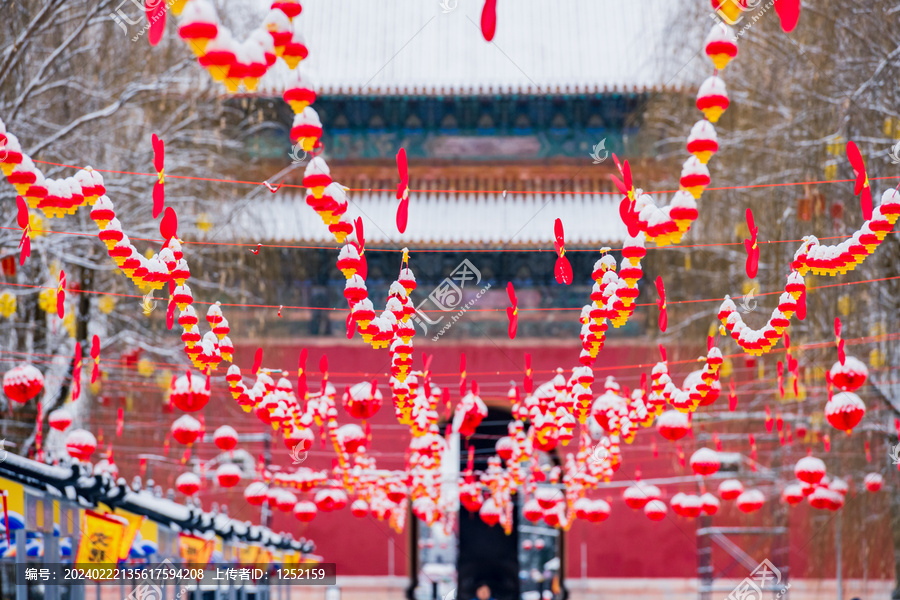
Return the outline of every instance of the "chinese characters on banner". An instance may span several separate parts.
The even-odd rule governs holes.
[[[79,564],[117,564],[119,557],[119,552],[125,532],[125,525],[119,520],[107,515],[85,510],[83,518],[81,539],[79,544],[75,562]]]
[[[210,539],[208,540],[194,535],[181,533],[179,536],[179,547],[180,555],[183,560],[189,567],[200,568],[206,567],[210,561],[214,546],[214,540]]]

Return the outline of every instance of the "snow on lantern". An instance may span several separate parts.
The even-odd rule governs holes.
[[[590,502],[590,505],[585,510],[585,517],[589,522],[596,523],[604,521],[608,518],[611,513],[611,508],[608,502],[601,499],[597,499]]]
[[[856,390],[862,386],[866,381],[868,376],[868,372],[867,368],[863,362],[856,358],[851,356],[846,356],[843,366],[839,361],[834,363],[830,370],[831,381],[835,387],[843,391],[851,392]]]
[[[282,59],[286,62],[289,68],[293,71],[308,55],[308,49],[305,43],[305,40],[296,22],[292,26],[291,38],[286,42],[281,54]],[[308,151],[313,148],[303,148]]]
[[[313,107],[308,106],[299,114],[295,115],[290,133],[290,139],[295,144],[299,143],[305,152],[312,152],[323,134],[322,124],[318,114]],[[303,185],[308,188],[318,188],[317,198],[321,198],[321,193],[327,185],[331,183],[330,171],[320,169],[326,163],[321,157],[315,156],[306,167]],[[306,182],[309,175],[314,175],[323,181],[327,175],[327,183],[320,185],[315,185]],[[316,164],[317,159],[321,165]]]
[[[200,410],[209,402],[210,396],[210,391],[206,386],[206,379],[198,375],[183,375],[175,380],[170,390],[170,398],[176,407],[185,412],[195,412]],[[186,341],[183,335],[182,339]]]
[[[219,466],[216,471],[216,478],[219,486],[226,488],[234,487],[240,482],[242,475],[242,471],[236,464],[226,463]]]
[[[828,488],[832,491],[836,492],[844,496],[849,492],[849,484],[844,480],[840,478],[836,478],[828,484]]]
[[[318,509],[324,512],[330,512],[342,509],[348,504],[348,498],[346,494],[343,490],[334,488],[327,488],[318,491],[315,496],[314,501]]]
[[[15,402],[23,404],[35,397],[43,390],[44,384],[44,378],[41,372],[36,368],[30,364],[26,364],[15,367],[4,374],[3,381],[3,386],[4,392],[9,399]]]
[[[802,501],[805,498],[803,490],[799,484],[793,483],[785,486],[781,494],[781,501],[792,506],[796,505]]]
[[[488,497],[483,503],[479,512],[479,516],[483,522],[490,526],[496,525],[500,521],[501,512],[493,497]]]
[[[113,204],[107,196],[103,195],[98,198],[93,207],[90,213],[91,218],[101,230],[105,228],[112,219],[115,218],[115,214]]]
[[[300,501],[295,504],[293,508],[293,516],[302,522],[309,522],[317,515],[317,507],[313,502],[307,501]]]
[[[74,418],[73,414],[69,408],[64,406],[52,411],[48,416],[49,426],[58,431],[64,431],[70,426]]]
[[[219,30],[217,23],[215,10],[212,4],[206,0],[192,0],[184,7],[181,17],[181,23],[178,30],[179,36],[189,45],[196,56],[201,57],[205,54],[205,50],[209,41],[217,37]]]
[[[357,499],[351,504],[350,509],[352,515],[358,518],[363,518],[369,514],[369,507],[366,501],[361,499]]]
[[[690,459],[690,465],[695,474],[703,476],[711,475],[717,472],[721,466],[721,462],[717,452],[708,448],[701,448],[694,452]]]
[[[666,439],[672,441],[676,441],[686,436],[691,428],[688,415],[676,410],[667,410],[660,415],[656,421],[658,432]]]
[[[680,180],[680,185],[682,189],[690,193],[695,200],[700,198],[704,190],[709,184],[711,180],[708,168],[697,156],[691,156],[684,162],[681,173]]]
[[[843,506],[844,500],[842,495],[826,487],[819,487],[815,488],[811,494],[806,499],[812,507],[819,510],[836,510]]]
[[[500,458],[505,461],[510,459],[514,450],[514,440],[509,436],[504,436],[499,438],[495,445],[495,451]]]
[[[220,449],[224,451],[229,451],[234,449],[238,442],[238,435],[235,429],[228,425],[223,425],[215,430],[214,435],[214,444]]]
[[[692,128],[687,141],[687,148],[688,152],[694,155],[702,164],[706,165],[711,157],[718,151],[717,135],[714,126],[708,121],[704,119],[697,122]]]
[[[692,519],[700,516],[703,506],[703,502],[699,496],[692,494],[687,494],[682,497],[680,504],[681,516]]]
[[[698,109],[702,111],[710,123],[716,123],[729,105],[729,101],[725,84],[722,79],[715,75],[706,79],[700,87],[698,93],[696,105]]]
[[[739,510],[745,513],[751,513],[761,509],[765,502],[765,497],[761,491],[752,489],[743,492],[736,500],[736,504]]]
[[[479,396],[469,391],[460,401],[456,408],[453,420],[453,430],[464,437],[469,437],[473,435],[478,426],[488,413],[487,407]]]
[[[341,247],[336,265],[338,269],[342,272],[346,279],[348,279],[358,272],[361,266],[361,260],[358,248],[353,243],[349,243]],[[374,311],[373,316],[374,319]]]
[[[883,485],[883,477],[878,473],[870,473],[865,476],[864,480],[864,484],[867,490],[874,493],[880,491]]]
[[[381,408],[383,401],[382,393],[377,389],[377,381],[373,380],[372,382],[362,382],[353,386],[346,391],[343,396],[343,408],[352,418],[359,419],[368,419],[374,416]]]
[[[270,35],[272,39],[276,56],[282,56],[285,47],[290,41],[292,36],[291,21],[283,11],[279,10],[270,10],[263,22],[263,26]]]
[[[200,478],[195,474],[191,472],[185,472],[178,476],[175,482],[176,489],[187,496],[191,496],[195,494],[199,491],[201,483]]]
[[[365,446],[366,438],[365,434],[360,426],[352,423],[344,425],[337,429],[335,433],[339,444],[347,453],[352,454],[356,453],[360,448]]]
[[[289,512],[294,509],[297,502],[296,496],[291,492],[281,489],[276,489],[274,496],[274,506],[283,512]],[[270,501],[273,499],[271,495],[269,497]]]
[[[172,424],[171,429],[172,437],[181,444],[186,445],[190,445],[197,439],[200,434],[202,427],[199,421],[188,414],[183,415]]]
[[[5,176],[9,176],[15,166],[21,163],[24,158],[19,141],[15,135],[8,132],[5,143],[0,148],[0,168]]]
[[[704,47],[706,53],[717,69],[721,70],[725,69],[729,62],[738,55],[737,38],[732,28],[724,23],[719,23],[713,25],[705,40]]]
[[[315,102],[316,96],[315,88],[307,78],[301,77],[298,71],[294,82],[287,85],[283,94],[283,98],[291,107],[295,114],[300,114],[307,107]]]
[[[523,515],[529,522],[536,523],[543,518],[543,510],[537,500],[531,497],[523,506]]]
[[[633,509],[643,509],[649,501],[661,498],[661,491],[656,485],[636,483],[626,488],[623,492],[623,496],[626,506]]]
[[[744,490],[743,484],[738,479],[726,479],[720,483],[718,490],[719,496],[724,500],[732,500],[737,498]]]
[[[707,492],[700,496],[701,504],[701,509],[703,513],[709,516],[715,515],[718,511],[720,507],[720,500],[710,493]]]
[[[315,199],[322,199],[325,188],[333,182],[330,175],[330,170],[326,162],[321,157],[316,156],[309,162],[304,171],[303,184],[313,195]],[[297,121],[304,115],[297,115],[294,121],[296,130]],[[301,139],[294,137],[294,131],[292,128],[292,140]],[[309,106],[304,112],[313,110]],[[301,128],[296,131],[307,131]],[[309,203],[309,197],[306,202]],[[305,143],[306,138],[303,138]]]
[[[801,481],[810,484],[815,484],[820,482],[825,475],[826,471],[826,467],[824,463],[821,459],[811,456],[807,456],[802,458],[796,463],[794,471],[795,476]]]
[[[217,31],[216,37],[208,41],[203,49],[203,53],[198,59],[199,64],[207,70],[214,81],[225,82],[232,68],[238,61],[237,54],[238,46],[227,29],[222,28]]]
[[[667,511],[666,504],[660,500],[650,500],[643,508],[645,514],[651,521],[660,521],[665,518]]]
[[[259,506],[263,504],[267,498],[268,486],[261,481],[254,481],[247,486],[244,491],[244,498],[250,505]]]
[[[842,392],[835,395],[826,403],[825,410],[825,415],[830,425],[839,430],[845,431],[849,435],[854,427],[859,424],[866,412],[866,408],[862,400],[854,392]]]
[[[68,454],[76,460],[85,461],[89,460],[96,449],[97,445],[97,441],[93,434],[84,429],[75,429],[68,434],[65,441],[65,447]]]

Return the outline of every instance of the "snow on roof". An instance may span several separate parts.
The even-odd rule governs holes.
[[[310,55],[301,65],[301,73],[315,84],[320,95],[345,95],[590,93],[652,89],[673,85],[674,72],[661,47],[676,4],[668,0],[525,0],[498,3],[496,36],[491,44],[483,40],[479,23],[483,0],[445,0],[444,6],[453,8],[445,13],[440,0],[392,0],[388,3],[368,0],[329,0],[303,3],[303,12],[298,18]],[[295,77],[282,61],[260,81],[259,94],[279,94]]]
[[[553,244],[553,221],[559,217],[564,224],[567,246],[621,242],[628,233],[617,212],[620,195],[598,194],[562,194],[552,195],[479,193],[413,192],[410,197],[408,226],[404,235],[399,234],[396,224],[397,202],[395,192],[351,192],[345,220],[351,223],[362,216],[367,243],[438,244],[442,245]],[[232,241],[256,243],[334,243],[334,238],[317,214],[305,203],[305,192],[292,193],[285,189],[275,195],[267,194],[241,210],[216,238]]]

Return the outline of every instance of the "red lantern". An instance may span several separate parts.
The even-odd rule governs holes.
[[[868,375],[868,370],[864,363],[852,356],[846,356],[843,366],[840,362],[835,362],[830,371],[831,380],[834,386],[843,391],[854,391],[860,387],[866,382]]]
[[[244,498],[251,506],[260,506],[266,501],[268,490],[268,486],[264,483],[260,481],[254,481],[247,486],[244,491]]]
[[[826,469],[824,462],[822,460],[812,456],[807,456],[802,458],[796,463],[794,472],[796,477],[801,481],[810,484],[815,484],[820,482],[825,475]]]
[[[859,424],[865,414],[866,408],[862,400],[854,392],[842,392],[833,396],[827,403],[825,409],[825,415],[830,425],[837,429],[844,431],[849,435],[854,427]]]
[[[329,512],[342,509],[347,505],[348,501],[347,495],[343,490],[337,489],[323,489],[316,493],[314,501],[318,509],[324,512]]]
[[[512,455],[514,448],[514,444],[512,438],[509,436],[500,437],[495,445],[495,450],[498,456],[504,461],[509,460]]]
[[[553,487],[543,486],[545,487],[538,487],[535,492],[535,498],[542,509],[547,510],[553,509],[558,503],[564,499],[564,494],[559,490]]]
[[[365,382],[356,384],[347,391],[343,397],[343,408],[352,418],[361,419],[367,419],[372,417],[378,412],[382,405],[383,399],[382,393],[377,388],[377,383],[374,379],[371,383]]]
[[[338,440],[341,446],[350,454],[354,454],[366,444],[366,437],[361,427],[355,424],[346,424],[337,429],[336,434]]]
[[[695,474],[703,476],[711,475],[717,472],[722,464],[716,451],[706,448],[701,448],[694,452],[690,460],[690,465]]]
[[[229,463],[220,465],[217,469],[216,474],[217,481],[220,487],[229,488],[236,486],[240,482],[242,475],[242,471],[237,465]]]
[[[644,513],[651,521],[659,521],[666,517],[667,508],[664,502],[660,500],[650,500],[644,507]]]
[[[48,416],[49,423],[52,428],[59,431],[64,431],[70,426],[74,418],[71,411],[65,406],[51,412]]]
[[[624,490],[623,496],[626,506],[633,509],[643,509],[650,500],[658,499],[662,496],[658,487],[654,485],[648,484],[635,483]]]
[[[691,494],[688,494],[683,496],[680,503],[681,511],[680,515],[689,518],[698,518],[702,512],[703,502],[699,496]]]
[[[489,497],[484,502],[479,512],[479,515],[483,522],[484,522],[490,526],[494,526],[499,522],[500,516],[500,509],[497,507],[493,497]]]
[[[230,451],[236,447],[238,440],[237,432],[231,426],[223,425],[214,432],[214,444],[220,449],[224,451]]]
[[[883,480],[882,476],[878,473],[870,473],[865,476],[864,481],[865,486],[868,491],[874,493],[880,491],[883,485]]]
[[[669,410],[662,413],[656,420],[658,432],[665,438],[671,441],[676,441],[686,436],[690,430],[691,426],[687,414],[674,410]]]
[[[206,386],[206,379],[199,376],[191,376],[189,384],[187,374],[176,379],[170,390],[170,397],[174,405],[184,412],[195,412],[201,410],[208,402],[210,398],[210,391]]]
[[[804,499],[804,492],[800,485],[796,484],[788,484],[782,492],[781,497],[783,502],[792,506],[796,505]]]
[[[478,512],[480,509],[484,501],[479,484],[475,482],[471,482],[460,485],[460,502],[469,512]],[[405,493],[401,498],[405,496]]]
[[[65,445],[67,451],[70,456],[76,460],[85,461],[89,460],[96,449],[97,445],[97,441],[93,434],[86,430],[82,429],[75,429],[69,433],[66,438]]]
[[[722,500],[732,500],[737,498],[745,490],[742,484],[739,480],[733,479],[726,479],[719,484],[718,492]]]
[[[719,499],[710,493],[706,492],[700,497],[701,503],[701,509],[704,514],[711,516],[717,513],[720,507]]]
[[[523,506],[523,515],[529,522],[536,523],[543,518],[543,510],[537,500],[531,497]]]
[[[744,491],[737,499],[736,502],[738,509],[745,513],[751,513],[761,509],[765,502],[765,497],[759,490],[752,489]]]
[[[297,497],[292,493],[286,490],[276,489],[274,496],[274,506],[279,510],[286,512],[290,512],[293,508],[294,510],[297,503]],[[268,497],[272,500],[272,494]]]
[[[300,501],[295,504],[293,508],[293,516],[302,522],[309,522],[314,518],[317,512],[316,506],[313,502],[307,501]]]
[[[175,482],[175,485],[178,491],[188,496],[191,496],[195,494],[199,491],[201,482],[198,476],[191,472],[185,472],[178,476]]]
[[[172,437],[178,442],[184,445],[190,445],[199,437],[202,427],[199,421],[189,415],[183,415],[173,423],[171,427]]]
[[[609,516],[611,512],[611,507],[607,502],[601,499],[597,499],[590,502],[590,506],[586,510],[586,517],[588,521],[595,523],[605,521]]]
[[[362,518],[368,515],[369,511],[368,503],[364,500],[360,499],[356,499],[351,505],[350,510],[352,515],[358,518]]]
[[[42,374],[38,369],[31,365],[26,364],[15,367],[6,373],[3,378],[3,384],[4,392],[9,399],[15,402],[23,404],[36,396],[43,390],[44,384],[44,379]]]

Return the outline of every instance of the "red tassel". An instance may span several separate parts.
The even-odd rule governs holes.
[[[124,411],[123,407],[119,407],[117,410],[116,436],[117,437],[121,437],[123,431],[124,419]]]

